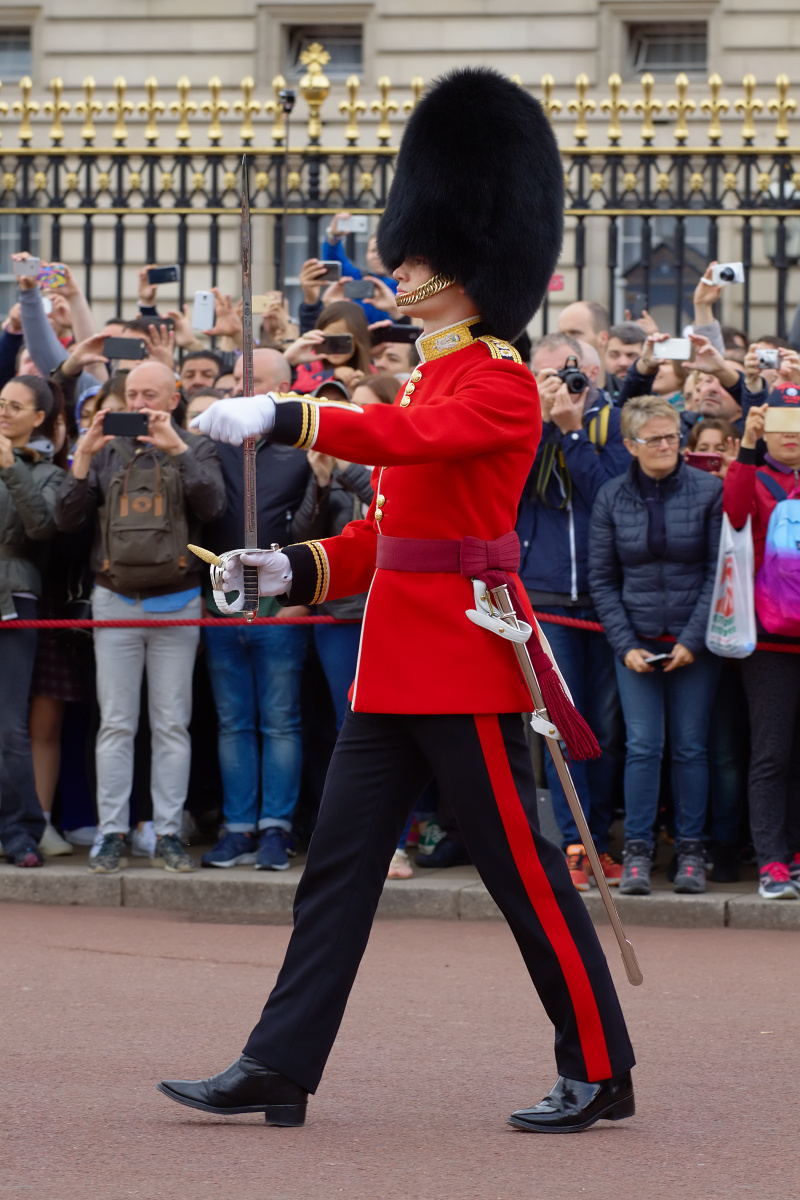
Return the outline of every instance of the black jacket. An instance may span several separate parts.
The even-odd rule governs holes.
[[[620,660],[645,637],[652,638],[668,633],[695,654],[702,650],[713,589],[721,527],[722,485],[718,478],[686,465],[680,458],[676,472],[661,483],[666,550],[662,557],[655,558],[648,549],[649,521],[648,504],[638,484],[639,467],[635,461],[626,474],[601,487],[593,510],[589,540],[589,589],[610,644]]]
[[[328,486],[320,487],[312,473],[303,501],[298,510],[290,532],[292,541],[313,540],[340,535],[347,524],[354,520],[362,519],[373,498],[370,467],[351,463],[343,472],[335,465]],[[367,592],[315,606],[315,612],[343,619],[362,619],[367,596]]]

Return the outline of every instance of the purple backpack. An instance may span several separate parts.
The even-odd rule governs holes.
[[[800,485],[788,492],[764,471],[758,471],[757,476],[777,502],[771,514],[766,535],[764,560],[755,580],[755,605],[758,616],[764,628],[771,633],[790,636],[800,636]]]

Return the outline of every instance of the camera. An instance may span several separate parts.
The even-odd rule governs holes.
[[[294,90],[288,88],[284,88],[279,91],[278,98],[282,110],[285,115],[290,115],[294,107],[296,98],[296,94]]]
[[[711,281],[713,285],[720,285],[732,283],[745,283],[743,263],[739,262],[725,263],[715,265],[711,270]]]
[[[761,369],[778,369],[780,366],[780,355],[778,349],[757,349],[757,357],[758,367]]]
[[[589,380],[585,373],[579,368],[576,357],[571,355],[567,360],[565,367],[561,370],[557,372],[558,377],[565,383],[568,391],[573,394],[579,394],[589,387]]]

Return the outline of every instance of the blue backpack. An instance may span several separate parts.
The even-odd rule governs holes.
[[[765,471],[757,471],[757,477],[777,501],[770,517],[766,536],[764,559],[755,581],[755,603],[758,616],[765,629],[771,633],[789,636],[800,636],[800,487],[796,486],[789,493]]]

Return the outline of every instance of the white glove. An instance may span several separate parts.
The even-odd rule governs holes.
[[[271,432],[275,421],[275,400],[272,392],[248,397],[239,397],[217,401],[191,421],[191,426],[215,440],[238,446],[248,437],[254,437]]]
[[[238,613],[244,608],[244,566],[254,566],[258,568],[258,587],[260,596],[275,596],[290,592],[292,569],[288,557],[280,550],[234,550],[221,556],[220,566],[211,566],[211,579],[215,602],[222,613]],[[225,593],[238,592],[236,599],[229,604],[226,600]]]

